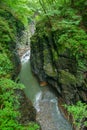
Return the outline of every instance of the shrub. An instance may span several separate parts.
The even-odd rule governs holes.
[[[0,77],[8,77],[8,79],[11,75],[11,73],[13,69],[13,65],[9,58],[8,57],[5,53],[1,53],[3,54],[0,54]]]
[[[65,107],[68,111],[68,112],[72,114],[74,122],[73,120],[73,122],[75,125],[79,127],[79,128],[84,127],[86,126],[87,128],[87,120],[86,122],[87,116],[87,104],[83,103],[80,101],[79,101],[75,104],[77,105],[68,105],[70,106],[64,105]]]
[[[24,86],[20,84],[18,84],[9,79],[3,78],[1,78],[0,81],[0,109],[1,107],[0,112],[0,129],[3,130],[9,130],[20,129],[21,125],[17,122],[17,117],[21,115],[20,114],[18,110],[19,102],[18,103],[18,98],[15,93],[16,88],[17,89],[21,89],[25,87]]]

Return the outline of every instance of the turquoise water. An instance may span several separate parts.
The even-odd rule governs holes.
[[[21,60],[22,64],[22,68],[19,76],[20,77],[20,81],[25,85],[25,93],[28,98],[30,98],[35,107],[37,111],[37,115],[36,120],[41,124],[42,130],[72,130],[72,128],[68,121],[66,120],[60,112],[59,108],[58,107],[58,99],[55,94],[48,86],[44,87],[41,87],[38,82],[36,78],[32,73],[31,71],[30,60],[29,61],[30,55],[30,51],[29,51],[27,52],[23,55],[23,56]]]

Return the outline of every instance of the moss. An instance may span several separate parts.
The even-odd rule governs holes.
[[[26,129],[31,130],[40,130],[40,126],[36,123],[34,122],[30,122],[26,128],[25,126]]]
[[[57,51],[52,48],[53,60],[53,61],[57,62],[55,61],[58,61],[58,55]]]
[[[13,64],[10,60],[8,56],[4,53],[0,54],[0,77],[6,77],[11,78],[12,74],[11,75],[13,68]]]
[[[61,70],[59,74],[59,79],[60,83],[65,84],[63,85],[68,85],[73,84],[71,85],[76,85],[77,81],[76,77],[74,75],[67,71],[63,70]]]
[[[49,63],[44,65],[44,70],[47,75],[52,77],[56,77],[57,75],[56,71],[55,70],[52,65],[52,64]]]

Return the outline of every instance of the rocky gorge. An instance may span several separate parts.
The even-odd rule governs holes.
[[[84,0],[62,0],[57,1],[49,0],[30,1],[22,0],[17,0],[14,2],[10,0],[1,0],[0,5],[0,43],[0,106],[0,130],[87,130],[87,2]]]
[[[78,101],[80,100],[86,103],[87,103],[87,86],[86,88],[87,80],[86,81],[87,76],[86,69],[83,69],[79,68],[75,57],[71,55],[71,51],[70,49],[66,49],[62,52],[61,50],[62,48],[60,44],[58,44],[58,38],[61,34],[63,30],[51,31],[49,27],[48,27],[46,23],[45,23],[43,27],[43,22],[36,25],[36,30],[34,34],[31,38],[31,58],[30,56],[31,65],[33,73],[37,76],[40,82],[45,82],[49,84],[51,84],[50,85],[57,93],[59,104],[60,109],[62,110],[66,117],[71,120],[71,116],[66,116],[68,114],[66,114],[67,112],[62,105],[65,104],[70,105],[74,104]],[[85,62],[87,63],[86,60]]]
[[[87,100],[87,94],[86,96],[87,90],[85,86],[87,81],[86,80],[86,72],[83,72],[86,70],[78,70],[77,64],[75,58],[70,56],[70,52],[69,50],[65,50],[65,52],[58,55],[58,49],[60,49],[58,45],[57,45],[55,40],[53,43],[52,39],[54,39],[54,36],[57,40],[57,32],[52,32],[54,35],[51,39],[50,35],[46,36],[43,32],[43,29],[41,29],[41,24],[39,27],[39,24],[37,28],[36,26],[36,31],[34,35],[32,36],[31,41],[31,62],[32,70],[38,77],[40,81],[44,81],[47,82],[53,87],[57,90],[58,94],[58,96],[62,98],[63,99],[65,103],[70,104],[74,103],[74,102],[79,100],[80,99],[84,101],[85,103]],[[81,81],[80,79],[81,77]]]

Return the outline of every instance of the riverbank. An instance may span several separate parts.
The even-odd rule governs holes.
[[[42,130],[54,130],[52,129],[57,130],[72,130],[72,129],[71,125],[67,121],[60,112],[60,110],[58,108],[58,99],[54,92],[47,86],[41,87],[35,76],[33,74],[31,70],[31,68],[29,58],[28,59],[30,52],[28,55],[27,51],[22,57],[24,58],[24,60],[22,59],[22,66],[19,78],[20,78],[20,80],[25,86],[25,90],[24,90],[27,97],[31,100],[33,104],[36,109],[36,117],[37,123],[38,121],[40,125]]]

